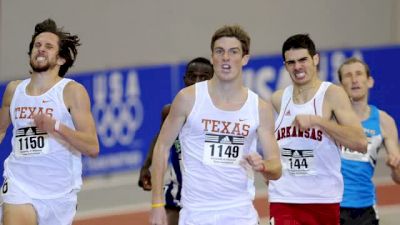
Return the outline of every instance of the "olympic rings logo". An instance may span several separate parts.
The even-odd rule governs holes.
[[[134,139],[136,131],[139,129],[143,122],[143,106],[140,100],[140,88],[138,84],[137,75],[135,71],[131,71],[127,74],[123,74],[118,71],[112,73],[108,76],[105,74],[99,74],[94,77],[94,104],[92,109],[92,113],[96,122],[98,135],[99,135],[101,143],[106,147],[111,147],[117,144],[124,145],[128,145],[132,143]]]

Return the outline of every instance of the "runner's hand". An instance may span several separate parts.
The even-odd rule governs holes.
[[[395,169],[400,169],[400,154],[388,154],[386,161],[386,163],[390,168]]]
[[[265,169],[264,161],[262,157],[259,153],[255,152],[253,152],[246,156],[245,155],[245,159],[252,168],[254,170],[258,172],[263,172]]]
[[[292,125],[299,128],[301,130],[306,130],[311,127],[314,126],[313,121],[314,123],[313,118],[316,116],[310,115],[296,115],[295,119],[294,120]]]
[[[139,187],[141,187],[146,191],[150,191],[152,189],[151,178],[151,174],[149,168],[146,168],[142,167],[140,171],[140,174],[138,183]]]
[[[55,125],[56,121],[49,116],[42,113],[38,114],[33,115],[33,119],[36,126],[38,128],[48,133],[51,133],[55,131]]]

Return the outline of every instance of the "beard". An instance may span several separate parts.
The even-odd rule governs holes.
[[[55,67],[55,65],[53,65],[49,62],[48,62],[45,64],[41,65],[40,63],[38,64],[37,65],[33,59],[30,60],[30,65],[33,72],[39,73],[47,71]]]

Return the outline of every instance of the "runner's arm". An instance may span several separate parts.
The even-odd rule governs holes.
[[[154,148],[155,145],[158,137],[158,134],[154,136],[149,149],[147,153],[145,161],[142,167],[142,169],[148,169],[150,168],[152,164],[152,160]],[[169,113],[171,105],[169,104],[168,104],[163,107],[161,114],[162,117],[161,124],[163,124],[165,120]]]
[[[150,191],[152,189],[151,176],[150,168],[152,164],[152,160],[154,149],[158,137],[158,133],[153,139],[147,153],[145,161],[140,171],[139,179],[138,184],[141,187],[146,191]],[[163,107],[161,114],[162,119],[161,124],[163,124],[165,120],[169,113],[171,105],[169,104],[168,104]]]
[[[95,123],[91,112],[90,105],[90,100],[87,92],[85,88],[80,84],[76,82],[69,82],[66,86],[64,90],[64,100],[66,105],[70,112],[75,128],[75,130],[72,129],[63,124],[60,124],[59,129],[56,133],[60,135],[66,141],[83,154],[92,157],[96,157],[99,153],[99,144],[96,131]]]
[[[281,113],[280,112],[281,104],[282,104],[281,102],[284,90],[282,89],[280,90],[279,90],[273,93],[271,97],[271,102],[274,109],[277,114]]]
[[[163,124],[153,151],[152,166],[152,180],[153,190],[152,195],[154,204],[159,204],[157,203],[163,202],[163,194],[162,190],[164,179],[164,175],[167,167],[167,163],[170,151],[170,149],[179,133],[185,121],[188,114],[188,105],[192,105],[189,92],[187,88],[180,91],[175,98],[173,102],[169,113]]]
[[[152,177],[151,181],[152,185],[152,207],[150,220],[151,224],[166,224],[166,219],[165,210],[160,206],[164,204],[163,188],[164,176],[167,166],[168,156],[169,158],[170,149],[179,133],[194,103],[194,87],[189,87],[180,91],[175,98],[172,104],[170,112],[162,127],[155,146],[153,154],[152,167],[152,172],[151,170]]]
[[[280,151],[275,137],[274,130],[275,129],[274,120],[273,109],[272,104],[266,102],[259,98],[259,113],[260,123],[259,127],[257,131],[260,143],[264,151],[264,155],[265,159],[264,162],[263,167],[260,171],[266,180],[274,180],[279,179],[282,173],[282,167],[280,157]]]
[[[330,119],[317,116],[310,116],[310,123],[321,127],[333,138],[340,144],[353,150],[365,153],[367,150],[367,145],[368,143],[364,133],[360,122],[352,108],[350,101],[347,95],[344,90],[340,87],[336,85],[331,85],[328,89],[325,96],[326,101],[325,102],[326,106],[333,114],[337,122]]]
[[[0,143],[2,142],[5,136],[7,129],[11,123],[10,113],[10,109],[11,101],[15,91],[16,87],[20,82],[21,81],[11,81],[7,86],[4,93],[2,100],[2,103],[0,111]]]
[[[140,170],[140,173],[138,182],[138,186],[143,188],[143,190],[148,191],[149,191],[152,189],[151,178],[151,174],[150,169],[152,162],[153,153],[154,147],[158,137],[158,134],[154,136],[151,142],[150,147],[148,150],[145,161],[143,165]]]
[[[400,152],[398,138],[398,131],[394,119],[384,111],[380,111],[380,121],[382,132],[383,139],[383,143],[387,152],[387,159],[386,164],[390,167],[392,172],[391,175],[394,182],[400,184]]]

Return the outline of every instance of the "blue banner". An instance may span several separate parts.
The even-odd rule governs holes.
[[[93,116],[95,120],[100,143],[101,154],[96,159],[85,157],[83,159],[83,174],[87,176],[101,174],[107,174],[121,171],[136,170],[141,166],[146,156],[147,150],[152,138],[158,131],[160,127],[161,117],[161,110],[164,105],[171,102],[172,72],[172,67],[167,65],[165,66],[141,67],[133,68],[124,68],[92,73],[80,74],[74,78],[86,87],[91,98]]]
[[[83,176],[103,175],[136,170],[141,166],[145,158],[151,141],[155,134],[159,131],[161,119],[161,110],[164,105],[170,103],[175,95],[183,86],[183,76],[186,66],[186,62],[178,64],[120,68],[74,74],[72,78],[84,85],[89,93],[92,105],[92,111],[95,121],[100,143],[100,156],[94,159],[86,157],[83,158]],[[363,59],[370,67],[372,75],[375,80],[375,85],[370,93],[370,102],[389,113],[396,121],[400,121],[400,105],[396,101],[396,96],[400,95],[400,90],[397,86],[400,82],[400,77],[394,74],[396,61],[400,56],[400,46],[387,46],[385,47],[350,49],[338,49],[320,52],[320,76],[322,80],[328,80],[337,83],[337,69],[346,58],[353,56]],[[287,86],[291,81],[289,76],[285,69],[281,55],[253,56],[244,70],[244,80],[246,85],[265,99],[269,99],[273,91]],[[10,139],[11,135],[11,129],[9,129],[6,136],[1,145],[0,159],[4,161],[11,149]],[[0,85],[0,93],[4,93],[5,83]]]

